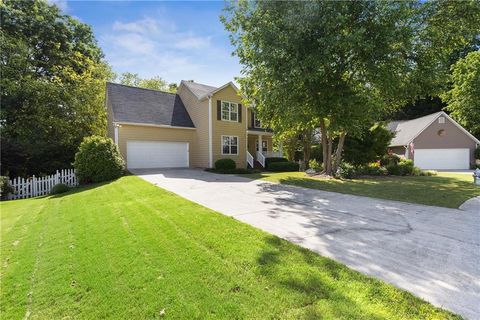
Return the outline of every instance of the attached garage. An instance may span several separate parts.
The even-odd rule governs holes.
[[[150,141],[127,141],[127,165],[128,169],[162,168],[180,168],[189,166],[189,142]]]
[[[446,169],[450,170],[453,169],[457,170],[464,169],[469,169],[470,165],[470,150],[467,148],[451,148],[449,149],[415,149],[414,154],[414,161],[416,166],[422,169]]]

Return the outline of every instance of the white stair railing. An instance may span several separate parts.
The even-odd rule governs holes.
[[[262,166],[263,167],[265,168],[265,157],[261,152],[257,151],[257,160]]]
[[[247,151],[247,163],[251,166],[249,167],[254,168],[254,159],[252,155]]]

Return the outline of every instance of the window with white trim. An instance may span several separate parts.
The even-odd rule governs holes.
[[[257,118],[256,113],[253,113],[254,121],[254,128],[262,128],[261,123],[261,121]]]
[[[221,120],[224,121],[229,121],[238,122],[238,105],[239,104],[226,101],[222,101],[221,104]]]
[[[236,136],[222,136],[222,155],[237,155],[238,153],[238,137]]]

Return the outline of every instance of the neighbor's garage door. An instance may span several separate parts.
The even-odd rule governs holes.
[[[129,169],[150,168],[164,168],[185,167],[189,167],[189,144],[185,142],[169,142],[147,141],[127,141],[127,166]]]
[[[414,162],[416,166],[422,169],[469,169],[470,165],[469,163],[470,161],[469,149],[459,148],[454,149],[414,149]]]

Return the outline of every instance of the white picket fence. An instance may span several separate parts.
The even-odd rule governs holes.
[[[57,170],[55,174],[49,176],[39,177],[33,176],[27,179],[18,177],[11,180],[9,182],[14,191],[13,193],[9,194],[8,199],[22,199],[45,195],[49,194],[53,186],[61,183],[71,187],[77,186],[78,184],[74,169],[65,169],[59,171]]]

